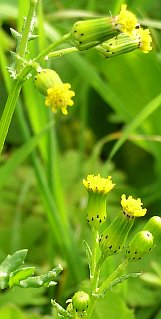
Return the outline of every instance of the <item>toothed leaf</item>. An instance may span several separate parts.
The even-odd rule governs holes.
[[[21,36],[21,34],[14,29],[12,28],[10,28],[11,33],[12,35],[15,40],[19,40]]]

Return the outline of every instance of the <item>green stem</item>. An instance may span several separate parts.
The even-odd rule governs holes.
[[[37,4],[37,0],[33,1],[30,0],[30,6],[27,17],[24,28],[22,32],[22,37],[20,41],[20,43],[17,50],[17,54],[22,58],[24,58],[26,54],[27,46],[30,33],[32,33],[33,27],[33,21]],[[23,65],[21,60],[17,60],[16,63],[16,69],[17,73],[22,69]]]
[[[93,229],[93,234],[92,238],[93,242],[92,257],[92,261],[91,266],[92,264],[91,271],[91,289],[90,304],[86,314],[85,318],[88,319],[91,317],[93,310],[96,298],[93,294],[97,291],[97,287],[99,279],[100,270],[102,265],[104,261],[104,258],[101,256],[98,262],[96,264],[96,255],[98,243],[98,231],[94,231]]]
[[[116,270],[109,276],[97,290],[97,294],[99,295],[103,293],[103,291],[108,290],[108,289],[113,281],[124,271],[127,265],[128,261],[127,259],[125,260],[124,260],[122,264],[120,264]]]
[[[12,84],[12,86],[3,112],[0,122],[0,154],[1,154],[3,147],[8,131],[9,127],[16,104],[21,90],[22,83],[19,81],[15,80]]]
[[[54,59],[52,58],[60,57],[66,54],[80,51],[78,49],[74,47],[69,47],[71,48],[67,48],[55,51],[54,52],[50,52],[45,58],[45,60]]]
[[[32,61],[37,62],[38,62],[42,60],[51,52],[57,47],[62,44],[69,41],[70,37],[70,34],[67,34],[62,37],[62,38],[55,42],[50,45],[44,50]]]
[[[94,277],[96,266],[96,260],[97,254],[98,238],[98,231],[94,229],[92,229],[92,253],[91,268],[90,278],[91,280],[91,287],[93,284]]]

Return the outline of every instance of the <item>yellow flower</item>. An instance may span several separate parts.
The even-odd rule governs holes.
[[[107,197],[108,193],[112,190],[115,185],[115,184],[112,183],[111,176],[110,176],[106,179],[101,177],[99,173],[97,176],[92,175],[88,175],[86,181],[84,178],[83,183],[83,184],[86,188],[88,192],[88,202],[86,210],[87,212],[87,220],[89,224],[92,229],[98,229],[100,225],[101,225],[105,222],[106,218],[106,205]]]
[[[121,10],[118,16],[116,16],[115,23],[115,27],[120,31],[126,33],[131,33],[136,27],[138,23],[137,24],[137,19],[135,15],[131,12],[127,10],[126,11],[127,6],[128,5],[124,4],[121,6]]]
[[[55,112],[59,109],[61,109],[62,113],[66,115],[67,113],[67,108],[68,106],[72,106],[74,104],[71,98],[76,95],[75,94],[74,91],[70,90],[71,86],[70,84],[66,83],[55,83],[55,85],[47,90],[47,94],[45,102],[46,106],[50,106],[53,112]]]
[[[115,184],[112,183],[112,179],[111,176],[108,176],[108,178],[102,178],[99,173],[97,176],[92,175],[88,175],[87,178],[87,180],[84,179],[83,181],[83,185],[85,186],[87,190],[104,194],[106,194],[111,190],[112,190],[115,185]]]
[[[142,203],[140,198],[136,199],[135,199],[131,196],[129,196],[126,200],[126,197],[124,193],[121,198],[121,203],[123,210],[123,212],[127,215],[131,217],[140,217],[145,215],[147,211],[147,209],[145,208],[143,209],[142,207],[143,203]]]
[[[67,108],[68,106],[72,106],[74,104],[71,98],[75,95],[74,91],[70,90],[71,86],[71,85],[67,83],[63,83],[59,76],[54,70],[48,69],[42,69],[35,77],[35,85],[42,94],[46,96],[45,102],[46,106],[50,106],[53,112],[55,112],[59,109],[61,110],[63,114],[67,115]]]
[[[127,53],[137,49],[139,49],[144,53],[148,53],[152,48],[150,45],[152,41],[149,30],[148,29],[142,30],[144,29],[140,28],[135,30],[129,34],[125,33],[121,33],[113,38],[104,42],[103,42],[95,47],[98,53],[99,53],[105,57],[105,58],[109,58],[114,57],[118,55]]]
[[[149,29],[144,29],[140,28],[136,30],[136,35],[138,36],[139,40],[139,46],[140,50],[144,52],[144,53],[148,53],[151,49],[152,50],[151,44],[152,40],[152,38],[151,38]]]

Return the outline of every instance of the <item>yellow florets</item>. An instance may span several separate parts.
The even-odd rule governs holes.
[[[137,19],[135,15],[131,12],[127,10],[126,11],[127,6],[128,5],[124,4],[121,6],[121,10],[119,14],[116,18],[115,27],[120,31],[126,33],[130,33],[136,28],[137,24]]]
[[[70,90],[71,86],[70,84],[66,83],[55,83],[55,85],[47,90],[47,94],[45,102],[46,106],[50,106],[53,112],[55,112],[59,109],[61,109],[62,113],[66,115],[67,113],[67,108],[68,106],[72,106],[74,104],[71,98],[76,95],[75,94],[74,91]]]
[[[124,213],[132,217],[140,217],[145,215],[147,211],[147,209],[145,208],[143,209],[142,207],[143,203],[142,203],[140,198],[136,199],[135,199],[131,196],[129,196],[126,200],[126,196],[124,193],[121,198],[121,203]]]
[[[88,175],[86,181],[84,178],[83,180],[83,184],[86,188],[88,190],[94,192],[103,193],[101,194],[106,194],[112,190],[114,188],[115,184],[112,183],[112,179],[111,176],[108,176],[108,178],[102,178],[99,173],[97,176],[92,175]]]
[[[136,30],[136,34],[139,38],[139,46],[140,50],[144,52],[144,53],[148,53],[151,49],[152,50],[151,44],[152,40],[152,38],[151,38],[149,29],[144,29],[140,28]]]

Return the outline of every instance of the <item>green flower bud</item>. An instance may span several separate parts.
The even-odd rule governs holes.
[[[129,232],[133,224],[136,217],[140,217],[145,215],[147,210],[142,208],[142,203],[140,198],[136,199],[129,195],[127,199],[124,193],[121,197],[121,201],[122,211],[120,214],[110,225],[104,232],[101,236],[99,240],[100,244],[100,248],[105,257],[109,256],[110,255],[119,253],[123,248],[127,238]]]
[[[35,77],[34,83],[36,87],[42,94],[46,96],[47,94],[48,89],[54,87],[56,83],[61,84],[62,82],[59,76],[54,70],[50,69],[42,69],[40,72],[39,71]]]
[[[75,293],[72,299],[73,308],[74,308],[76,312],[81,312],[87,310],[88,307],[90,303],[90,298],[88,294],[83,291],[79,291]]]
[[[105,258],[108,256],[119,253],[123,248],[127,238],[129,232],[134,222],[134,218],[132,215],[132,217],[128,215],[120,213],[120,216],[117,217],[103,233],[100,237],[99,242],[101,251]]]
[[[115,29],[113,25],[113,21],[112,17],[105,17],[107,18],[94,19],[83,21],[79,21],[74,24],[72,28],[71,35],[71,39],[75,46],[80,50],[86,50],[97,45],[102,42],[108,39],[113,37],[119,33],[119,31]]]
[[[153,216],[153,217],[149,219],[149,220],[145,225],[143,229],[143,230],[147,230],[147,231],[151,232],[154,237],[154,245],[161,240],[161,218],[158,216]]]
[[[150,251],[153,245],[153,240],[154,238],[152,234],[148,231],[146,231],[145,230],[137,233],[128,246],[126,250],[126,256],[129,261],[139,261],[144,255]]]
[[[99,173],[97,176],[92,175],[88,175],[86,181],[84,178],[83,183],[86,188],[88,192],[89,197],[88,195],[87,214],[87,220],[92,229],[98,229],[101,224],[105,222],[106,216],[106,205],[107,197],[108,193],[112,190],[115,184],[112,183],[111,176],[108,176],[108,178],[102,178]]]
[[[136,38],[128,35],[129,34],[124,34],[122,33],[109,40],[104,42],[97,46],[96,47],[97,52],[99,53],[106,58],[110,58],[115,56],[130,52],[137,49],[138,47],[138,40],[134,39]]]
[[[75,46],[80,50],[85,50],[95,46],[113,37],[121,32],[127,33],[129,34],[136,28],[137,24],[137,20],[134,14],[127,10],[127,6],[125,4],[121,6],[120,13],[114,17],[110,16],[110,17],[94,19],[83,21],[79,21],[74,24],[72,28],[71,35],[71,39]]]
[[[132,34],[128,34],[122,33],[109,40],[104,42],[97,46],[96,47],[97,52],[98,52],[106,58],[110,58],[119,55],[130,52],[139,48],[139,49],[145,53],[147,53],[152,49],[151,46],[152,39],[151,38],[150,33],[148,29],[142,30],[144,29],[140,28],[133,31]]]

